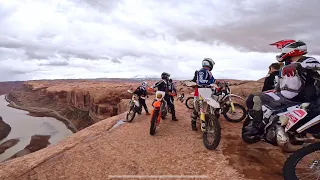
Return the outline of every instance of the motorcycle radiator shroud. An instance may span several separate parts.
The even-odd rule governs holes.
[[[311,108],[308,112],[297,107],[294,108],[292,107],[285,110],[280,113],[274,114],[271,115],[269,109],[263,108],[265,113],[264,116],[264,121],[267,119],[266,116],[269,116],[269,123],[266,125],[265,130],[266,133],[265,138],[269,143],[276,145],[277,143],[277,137],[279,128],[284,129],[290,134],[292,135],[296,134],[305,135],[306,133],[315,134],[319,133],[320,127],[320,123],[316,124],[315,125],[310,127],[299,133],[298,132],[300,127],[306,124],[315,118],[319,117],[319,115],[320,111],[312,111]],[[296,122],[292,122],[292,120],[288,120],[289,118],[286,120],[282,120],[286,118],[282,118],[288,116],[286,117],[295,118],[291,116],[296,110],[305,112],[306,114],[301,117],[299,118],[301,119],[295,119]]]

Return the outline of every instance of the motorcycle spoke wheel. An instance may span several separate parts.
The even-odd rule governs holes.
[[[154,135],[156,131],[156,127],[159,123],[158,121],[157,123],[159,114],[160,113],[159,110],[155,110],[152,114],[151,120],[150,131],[150,135]]]
[[[132,122],[135,116],[136,112],[135,110],[135,106],[133,105],[132,105],[129,110],[126,116],[126,121],[128,122]]]
[[[233,113],[230,105],[229,107],[228,107],[226,112],[223,112],[223,115],[227,121],[235,123],[240,122],[246,118],[247,112],[246,114],[246,110],[242,105],[235,103],[234,104],[235,111]]]
[[[185,104],[188,109],[193,109],[194,105],[194,97],[188,97],[186,100]]]
[[[217,118],[213,115],[212,114],[208,114],[207,116],[206,114],[206,129],[204,133],[203,131],[203,143],[206,148],[210,150],[213,150],[217,148],[220,142],[221,136],[221,130],[220,123]]]
[[[285,180],[305,180],[319,180],[320,178],[320,143],[315,143],[302,148],[292,154],[287,160],[284,165],[283,171],[283,175]]]

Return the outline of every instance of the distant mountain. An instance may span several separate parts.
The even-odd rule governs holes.
[[[25,81],[10,81],[6,82],[0,82],[0,95],[6,94],[11,92],[12,90],[16,88],[20,88],[22,84]]]

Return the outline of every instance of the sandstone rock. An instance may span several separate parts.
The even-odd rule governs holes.
[[[9,134],[11,130],[11,126],[5,123],[3,120],[2,116],[0,116],[0,141],[7,137]]]
[[[12,147],[17,144],[20,140],[18,139],[11,139],[9,140],[8,140],[4,142],[0,145],[0,154],[4,153],[6,150]]]
[[[29,145],[28,145],[22,150],[18,152],[8,159],[11,159],[23,156],[30,153],[34,152],[47,147],[47,146],[51,144],[49,141],[49,140],[51,136],[49,135],[33,135],[31,138]]]

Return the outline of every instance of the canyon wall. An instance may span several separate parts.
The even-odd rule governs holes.
[[[134,90],[139,84],[122,82],[96,82],[81,80],[74,82],[68,82],[61,80],[56,80],[52,81],[31,81],[25,82],[21,88],[12,92],[8,95],[8,98],[20,106],[27,107],[33,107],[53,109],[54,110],[64,117],[70,120],[78,129],[82,129],[99,121],[118,114],[119,103],[123,99],[130,99],[132,95],[127,92],[128,89]],[[32,113],[33,116],[37,116],[37,113]]]

